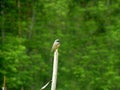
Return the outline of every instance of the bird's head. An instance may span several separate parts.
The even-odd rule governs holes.
[[[58,39],[56,39],[55,42],[60,42],[60,40]]]

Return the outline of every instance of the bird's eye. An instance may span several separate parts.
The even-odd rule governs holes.
[[[57,42],[59,42],[58,40]]]

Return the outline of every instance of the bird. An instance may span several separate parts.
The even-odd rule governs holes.
[[[59,39],[56,39],[53,44],[52,49],[51,47],[51,52],[55,51],[60,45],[60,43]]]

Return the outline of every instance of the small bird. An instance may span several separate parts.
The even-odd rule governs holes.
[[[51,51],[52,52],[56,50],[60,45],[60,43],[59,39],[56,39],[53,44]]]

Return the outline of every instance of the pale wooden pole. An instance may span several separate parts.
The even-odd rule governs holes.
[[[51,90],[56,90],[57,77],[57,73],[58,65],[58,50],[57,48],[54,52],[54,59],[53,64],[53,68],[52,81]]]
[[[4,76],[4,80],[2,90],[6,90],[6,76]]]

